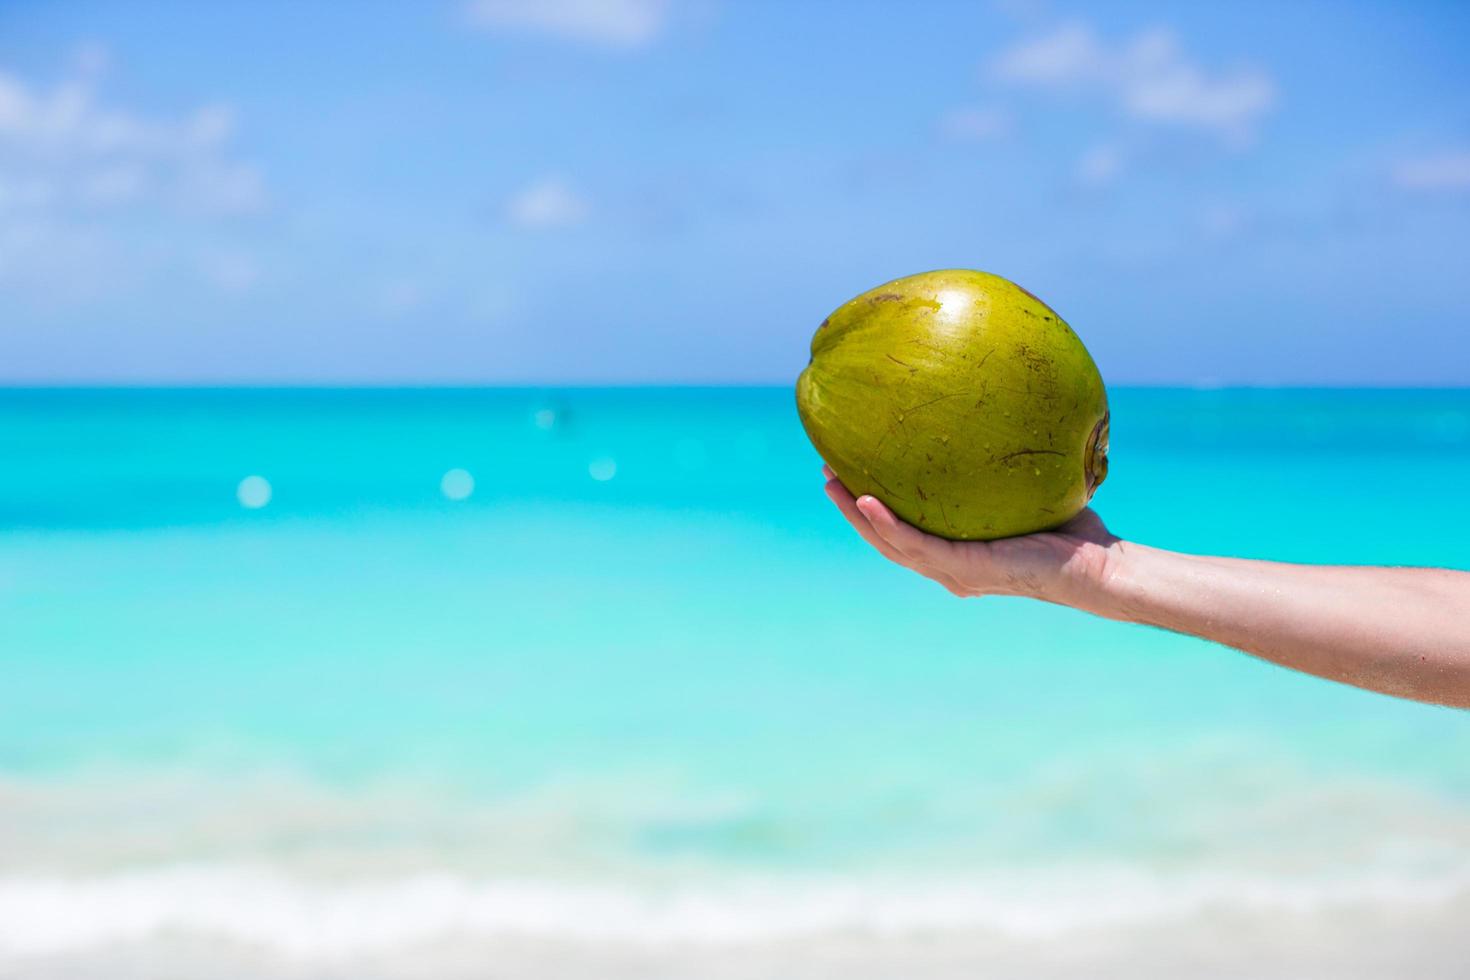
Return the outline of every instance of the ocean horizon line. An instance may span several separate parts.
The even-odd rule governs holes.
[[[117,381],[83,382],[62,381],[50,382],[0,381],[0,392],[403,392],[660,391],[773,391],[794,388],[795,380],[784,382],[689,381],[685,382],[588,382],[566,381],[466,382],[405,381],[321,382],[262,382],[243,381],[129,382]],[[1176,392],[1403,392],[1470,392],[1470,379],[1462,384],[1369,384],[1253,383],[1117,382],[1108,385],[1109,390]]]

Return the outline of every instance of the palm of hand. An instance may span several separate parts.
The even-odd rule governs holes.
[[[1058,530],[987,542],[947,540],[921,531],[899,520],[883,503],[870,496],[855,499],[829,469],[824,467],[827,494],[857,531],[884,556],[935,581],[958,596],[1021,595],[1048,598],[1068,583],[1099,581],[1108,574],[1109,556],[1118,539],[1111,535],[1094,512],[1087,508]]]

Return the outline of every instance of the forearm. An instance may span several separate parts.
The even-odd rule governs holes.
[[[827,492],[856,530],[886,557],[931,579],[958,596],[1021,595],[1075,607],[1113,619],[1148,624],[1216,641],[1299,671],[1396,696],[1470,708],[1470,573],[1436,569],[1316,566],[1184,555],[1124,542],[1108,532],[1095,513],[1086,509],[1056,531],[986,542],[959,542],[928,535],[898,520],[889,508],[872,496],[855,499],[828,470]]]
[[[1209,639],[1300,671],[1392,695],[1470,708],[1470,573],[1435,569],[1315,566],[1185,555],[1121,542],[1104,572],[1086,589],[1077,590],[1072,603],[1109,618],[1143,623]]]

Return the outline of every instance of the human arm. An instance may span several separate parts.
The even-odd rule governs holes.
[[[1026,596],[1080,609],[1111,619],[1151,625],[1212,640],[1295,670],[1395,696],[1470,708],[1470,573],[1440,569],[1305,565],[1181,554],[1124,541],[1111,534],[1090,509],[1056,531],[988,542],[957,542],[929,535],[903,522],[873,496],[856,499],[827,471],[827,492],[856,530],[887,558],[931,578],[959,596],[1006,595]]]

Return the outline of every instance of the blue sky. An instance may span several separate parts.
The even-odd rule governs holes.
[[[788,382],[801,367],[813,326],[846,297],[901,274],[964,265],[1008,275],[1049,301],[1082,333],[1112,384],[1470,384],[1470,5],[1331,3],[1166,4],[766,2],[722,0],[466,0],[439,4],[13,3],[0,5],[0,380],[27,383]]]

